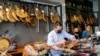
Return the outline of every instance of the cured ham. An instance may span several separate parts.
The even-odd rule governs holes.
[[[27,16],[26,11],[25,13],[24,9],[20,9],[17,5],[16,7],[16,15],[20,18],[26,18]]]
[[[42,20],[46,22],[48,19],[48,18],[45,13],[43,9],[41,12]]]
[[[50,13],[50,18],[52,23],[60,22],[60,18],[58,14],[55,12],[54,8],[53,8]]]
[[[18,18],[15,10],[12,10],[12,13],[11,13],[13,17],[16,21],[20,21]]]
[[[42,18],[40,10],[37,8],[35,8],[35,13],[36,19],[41,20],[42,20]]]
[[[8,21],[6,14],[6,11],[2,8],[0,8],[0,16],[1,20],[6,21]]]
[[[16,22],[16,21],[12,15],[12,13],[11,15],[12,11],[13,10],[9,9],[7,11],[7,19],[11,22],[13,23]]]

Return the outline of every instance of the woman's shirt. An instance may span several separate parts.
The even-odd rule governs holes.
[[[86,38],[90,36],[91,33],[87,32],[88,31],[83,31],[82,34],[82,38]]]

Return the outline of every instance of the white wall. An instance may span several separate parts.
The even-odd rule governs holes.
[[[26,25],[22,23],[19,22],[15,24],[17,25],[13,26],[13,24],[9,22],[6,22],[0,23],[0,35],[5,34],[3,33],[7,30],[9,30],[8,34],[10,34],[10,36],[13,35],[17,34],[16,35],[14,38],[15,41],[17,41],[18,45],[24,45],[31,42],[42,39],[45,40],[46,40],[47,35],[46,28],[45,24],[46,26],[45,22],[41,21],[40,22],[40,32],[36,32],[36,28],[34,27],[26,27]],[[50,24],[50,26],[51,26],[51,25]]]
[[[93,11],[95,12],[99,12],[100,10],[100,2],[99,4],[100,0],[94,0],[92,1],[93,3]],[[94,13],[95,16],[97,16],[95,17],[99,19],[99,27],[97,26],[95,27],[95,31],[99,31],[100,27],[100,13]]]
[[[100,0],[98,0],[98,7],[99,11],[98,15],[99,23],[99,31],[100,29]]]
[[[98,4],[98,0],[94,1],[93,2],[93,10],[94,12],[99,11]],[[94,14],[96,17],[97,19],[97,13],[94,13]]]

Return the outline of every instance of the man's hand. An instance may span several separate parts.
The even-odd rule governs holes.
[[[62,50],[63,52],[64,48],[61,48],[54,45],[54,46],[51,47],[55,50]]]
[[[74,36],[72,40],[71,39],[71,44],[75,44],[74,45],[78,44],[78,41]]]
[[[61,41],[55,43],[54,45],[60,45],[65,44],[66,41],[65,40],[61,40]]]
[[[64,50],[64,46],[66,41],[64,40],[60,40],[62,41],[57,42],[52,46],[51,47],[52,49],[59,50]],[[58,46],[59,46],[59,47],[58,48]]]

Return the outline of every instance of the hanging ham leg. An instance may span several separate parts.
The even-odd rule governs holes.
[[[54,8],[52,8],[50,14],[51,22],[53,23],[60,22],[60,18],[58,14],[57,13]]]
[[[14,10],[12,10],[12,13],[11,13],[14,18],[16,21],[20,21],[17,16],[16,13],[16,11]]]
[[[48,18],[45,13],[43,9],[41,13],[42,19],[43,21],[47,22]]]
[[[2,7],[0,10],[0,18],[4,21],[8,21],[6,14],[6,12]]]
[[[35,15],[38,20],[41,20],[42,18],[41,13],[38,8],[35,8]]]
[[[12,10],[11,10],[7,8],[7,17],[9,21],[13,23],[16,22],[16,21],[12,15],[11,12],[12,14]]]

